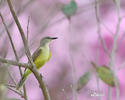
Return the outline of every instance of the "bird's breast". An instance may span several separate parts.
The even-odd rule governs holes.
[[[37,69],[41,68],[48,60],[50,57],[50,53],[49,48],[46,48],[42,49],[42,50],[39,56],[38,56],[34,62],[36,67],[37,67]]]

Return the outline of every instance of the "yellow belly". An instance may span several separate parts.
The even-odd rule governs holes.
[[[43,50],[42,51],[39,56],[35,59],[34,63],[37,69],[39,69],[50,59],[51,55],[51,52],[50,54],[49,48]],[[25,76],[28,76],[31,72],[28,68],[25,72]]]
[[[37,69],[41,68],[48,60],[50,57],[50,52],[46,52],[42,53],[38,56],[34,62],[35,65]]]

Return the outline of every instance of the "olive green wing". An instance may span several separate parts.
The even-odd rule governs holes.
[[[39,55],[42,51],[42,48],[40,48],[36,49],[36,50],[32,55],[33,63],[35,60]],[[25,71],[25,75],[27,76],[32,72],[30,70],[26,68]]]
[[[32,57],[34,63],[35,60],[39,55],[42,51],[42,48],[38,48],[33,54]]]

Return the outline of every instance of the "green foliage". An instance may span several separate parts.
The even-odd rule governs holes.
[[[111,70],[109,69],[111,68],[107,68],[109,67],[102,65],[104,66],[98,67],[97,65],[92,62],[91,64],[92,64],[96,71],[99,78],[108,85],[114,87],[115,85],[115,78]]]
[[[81,76],[77,83],[77,91],[78,91],[84,87],[88,82],[90,78],[91,74],[91,71],[86,72],[83,76]]]
[[[77,10],[77,5],[75,1],[73,0],[71,0],[70,3],[62,6],[62,12],[69,18],[75,14]]]

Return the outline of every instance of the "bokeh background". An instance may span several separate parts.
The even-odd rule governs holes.
[[[92,67],[90,64],[91,61],[93,61],[98,65],[108,65],[110,60],[105,52],[102,44],[100,41],[97,30],[98,30],[96,18],[95,13],[95,5],[94,0],[75,0],[77,4],[78,8],[76,14],[72,16],[70,20],[65,16],[61,10],[62,4],[68,4],[71,0],[12,0],[13,5],[17,15],[25,33],[26,37],[28,20],[29,18],[29,27],[28,42],[31,53],[33,53],[39,45],[40,39],[45,36],[55,36],[59,38],[50,44],[52,55],[51,59],[41,68],[39,72],[43,75],[43,78],[47,85],[49,89],[52,100],[73,100],[72,90],[72,86],[73,82],[78,80],[82,75],[89,71]],[[99,0],[99,11],[101,22],[101,35],[110,53],[113,45],[113,35],[115,34],[117,22],[117,9],[115,3],[111,0]],[[124,37],[125,31],[124,24],[125,26],[125,18],[124,20],[125,12],[125,0],[121,0],[121,5],[120,16],[123,16],[120,27],[120,30],[118,35],[117,44],[118,48],[115,55],[114,68],[118,78],[119,82],[120,98],[119,100],[125,100],[125,82],[124,78],[125,72],[125,66],[120,67],[125,61],[125,41]],[[24,52],[24,48],[22,40],[20,34],[16,25],[12,17],[8,6],[6,0],[0,0],[0,11],[3,15],[6,23],[10,32],[20,59],[20,62],[28,62],[27,58]],[[89,81],[81,90],[77,92],[77,100],[97,100],[100,98],[97,96],[92,97],[90,92],[98,91],[97,79],[94,71],[93,70]],[[15,57],[9,40],[1,20],[0,18],[0,56],[6,58],[10,59],[15,60]],[[26,82],[26,88],[27,92],[28,100],[43,100],[43,95],[39,87],[39,85],[32,73],[28,78]],[[8,70],[12,74],[13,78],[18,82],[20,78],[18,67],[9,66],[5,69],[1,69],[6,65],[1,64],[0,69],[0,79],[6,83],[13,84],[12,80],[8,74]],[[15,93],[10,90],[6,88],[0,91],[1,96],[5,96],[9,98],[19,98],[19,100],[24,100],[19,95]],[[101,92],[105,96],[102,96],[100,100],[107,100],[108,96],[108,86],[99,79],[99,85]],[[116,96],[115,88],[112,88],[112,100],[115,100]]]

